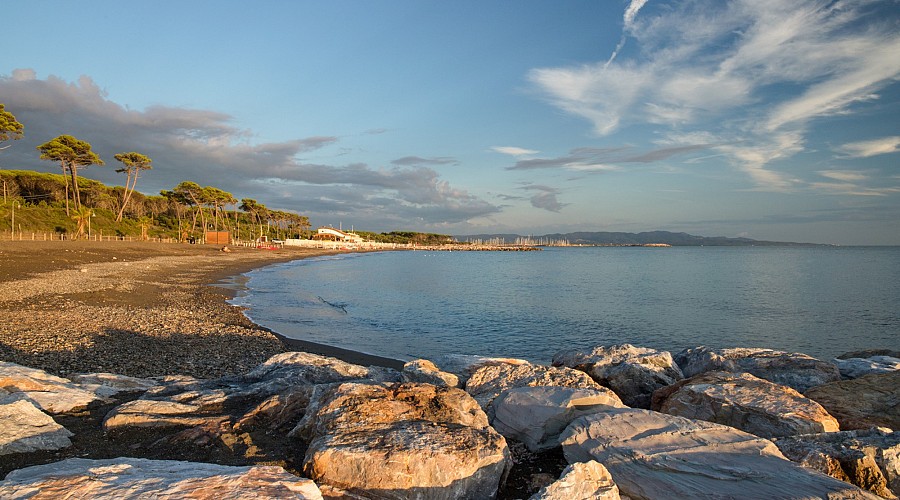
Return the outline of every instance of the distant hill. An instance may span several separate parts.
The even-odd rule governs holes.
[[[564,240],[573,245],[597,245],[620,246],[656,244],[666,244],[674,246],[813,246],[818,244],[755,240],[748,238],[733,238],[717,236],[713,237],[697,236],[682,232],[678,233],[663,231],[639,232],[638,233],[616,232],[580,232],[547,234],[540,236],[525,236],[514,234],[485,234],[456,236],[457,241],[486,240],[499,240],[506,243],[514,243],[518,240],[529,238],[537,242],[547,242]]]

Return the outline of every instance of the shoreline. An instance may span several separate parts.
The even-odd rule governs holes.
[[[220,283],[268,265],[336,253],[332,250],[287,249],[267,250],[237,247],[223,253],[220,246],[171,243],[66,241],[58,242],[0,242],[0,360],[43,369],[61,376],[77,372],[113,372],[136,376],[187,375],[205,379],[246,372],[277,353],[298,350],[337,358],[351,363],[401,368],[402,361],[286,337],[247,319],[240,307],[227,303],[234,292]]]
[[[287,337],[276,331],[254,322],[243,312],[244,308],[233,305],[229,301],[235,298],[240,288],[247,288],[243,284],[236,282],[239,278],[254,270],[273,265],[325,255],[340,253],[332,250],[321,250],[323,251],[296,259],[279,261],[258,265],[244,266],[226,271],[221,275],[209,277],[213,280],[206,285],[221,293],[227,306],[237,309],[247,320],[255,325],[260,329],[270,333],[279,339],[285,346],[287,351],[295,351],[321,355],[336,358],[346,362],[366,366],[372,365],[401,370],[405,362],[404,361],[325,344]]]

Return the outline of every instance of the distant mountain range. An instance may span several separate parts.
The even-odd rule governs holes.
[[[469,241],[478,240],[487,241],[492,240],[510,244],[527,239],[532,240],[535,244],[565,241],[573,245],[598,245],[619,246],[661,244],[666,244],[674,246],[816,246],[819,244],[755,240],[749,238],[709,237],[692,235],[687,233],[677,233],[665,231],[651,231],[638,233],[616,232],[580,232],[549,234],[538,236],[524,236],[516,234],[483,234],[454,236],[459,241]]]

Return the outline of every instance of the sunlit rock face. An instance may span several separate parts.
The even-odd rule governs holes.
[[[579,418],[568,427],[561,437],[563,449],[567,460],[572,463],[596,460],[606,466],[623,495],[634,499],[701,498],[878,498],[852,485],[804,468],[785,459],[773,442],[727,426],[645,410],[620,408]]]
[[[808,390],[804,395],[820,404],[839,421],[842,430],[865,429],[873,427],[886,427],[896,430],[900,429],[900,371],[866,375],[855,379],[831,383]]]
[[[619,490],[606,468],[601,464],[595,461],[588,462],[571,464],[563,472],[558,480],[544,488],[543,488],[528,500],[620,500]]]
[[[0,484],[0,498],[63,498],[96,499],[189,498],[199,500],[220,500],[224,499],[257,500],[261,498],[292,498],[320,500],[322,496],[316,485],[310,480],[295,476],[276,466],[236,467],[194,462],[124,458],[97,460],[73,458],[59,462],[20,469],[12,472]]]
[[[686,377],[690,377],[710,371],[745,372],[777,384],[790,387],[802,393],[810,388],[840,380],[840,372],[835,364],[817,359],[801,353],[792,353],[760,348],[738,348],[712,349],[702,346],[678,352],[674,358]]]
[[[652,393],[657,389],[670,385],[683,378],[683,374],[669,352],[626,344],[610,346],[597,346],[588,350],[572,350],[559,352],[553,356],[553,366],[565,366],[586,372],[598,383],[615,391],[627,406],[639,408],[649,408]]]
[[[820,405],[788,387],[775,384],[746,373],[708,372],[655,391],[653,398],[652,409],[665,413],[728,425],[758,436],[768,438],[822,432],[834,432],[839,430],[838,422]]]
[[[53,418],[43,412],[30,401],[21,399],[17,400],[5,400],[0,396],[0,456],[15,453],[26,453],[42,450],[55,450],[71,446],[70,438],[73,434],[62,426],[55,422]]]
[[[606,388],[586,389],[546,386],[516,388],[504,391],[493,401],[494,417],[491,423],[496,430],[506,437],[520,441],[532,452],[545,451],[559,446],[559,436],[570,422],[581,416],[624,405],[615,393]]]
[[[510,454],[504,438],[488,425],[487,417],[474,399],[460,389],[413,383],[394,384],[345,383],[328,387],[324,386],[313,396],[305,416],[291,435],[311,440],[304,462],[304,473],[316,481],[354,494],[384,498],[494,498],[501,479],[510,465]]]

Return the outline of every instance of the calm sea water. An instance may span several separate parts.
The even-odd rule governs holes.
[[[246,289],[234,301],[247,308],[251,319],[286,336],[399,359],[408,359],[453,353],[516,357],[547,364],[554,353],[567,348],[628,343],[673,351],[703,345],[714,347],[769,347],[829,359],[844,352],[867,348],[900,349],[900,247],[683,247],[661,248],[627,247],[594,247],[590,248],[551,248],[536,252],[394,252],[341,255],[297,261],[256,270],[246,276]]]

